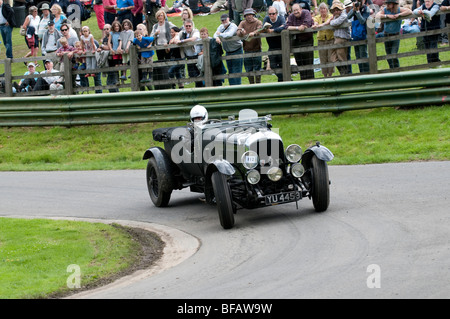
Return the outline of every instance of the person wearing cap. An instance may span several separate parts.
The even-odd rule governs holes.
[[[38,78],[27,78],[19,80],[19,83],[15,82],[13,82],[13,93],[20,92],[26,92],[30,90],[30,92],[36,83],[37,79]],[[31,62],[27,65],[28,70],[24,73],[25,76],[29,75],[38,74],[40,73],[36,71],[36,67],[35,63]]]
[[[213,37],[218,44],[222,44],[222,46],[227,56],[235,55],[239,55],[243,53],[243,45],[241,39],[231,40],[226,40],[232,37],[236,36],[238,28],[235,23],[231,22],[228,14],[221,14],[221,23],[214,34]],[[238,73],[242,73],[243,58],[238,57],[234,59],[226,60],[227,70],[228,68],[228,74],[231,75]],[[241,85],[241,77],[228,77],[229,85]]]
[[[354,41],[367,40],[367,27],[366,22],[370,15],[370,11],[369,7],[365,4],[365,0],[359,0],[350,4],[351,9],[348,13],[347,17],[351,22],[352,25],[351,30],[351,40]],[[353,47],[354,49],[356,59],[368,58],[367,45],[365,44],[360,45],[356,45]],[[368,61],[363,63],[358,63],[360,73],[369,73],[369,65]],[[348,51],[350,54],[350,49]],[[345,1],[344,4],[345,7]]]
[[[42,12],[40,19],[39,25],[37,30],[37,34],[39,38],[40,42],[42,42],[43,36],[46,31],[48,28],[48,23],[51,19],[50,8],[48,4],[47,3],[43,3],[40,9]]]
[[[299,3],[295,3],[292,7],[292,13],[288,17],[286,24],[286,29],[292,31],[305,31],[305,29],[312,27],[313,23],[312,17],[310,11],[302,9]],[[313,47],[314,43],[313,32],[301,32],[293,35],[292,44],[293,48],[306,47]],[[308,51],[306,52],[298,52],[294,53],[294,57],[297,65],[300,66],[312,66],[314,59],[314,51]],[[312,67],[311,69],[303,70],[299,71],[301,80],[314,79],[314,71]]]
[[[376,15],[376,19],[381,19],[388,20],[384,22],[384,36],[387,37],[399,35],[401,27],[402,19],[397,19],[400,17],[409,15],[413,12],[411,10],[405,7],[399,7],[399,0],[385,0],[386,7],[382,10],[379,11]],[[384,42],[386,54],[397,54],[399,50],[400,39],[393,40]],[[390,58],[387,59],[390,69],[396,68],[400,67],[399,58]]]
[[[262,22],[255,18],[255,12],[252,8],[244,9],[244,20],[238,25],[237,35],[241,37],[253,37],[259,34],[257,30],[262,27]],[[246,72],[261,71],[262,58],[261,56],[256,56],[252,57],[244,57],[244,67]],[[254,38],[243,41],[243,48],[245,53],[254,53],[261,52],[261,38]],[[249,75],[248,78],[250,84],[261,83],[261,75]]]
[[[47,27],[48,29],[44,32],[42,40],[41,49],[41,51],[42,55],[49,59],[56,61],[57,60],[56,55],[57,45],[59,41],[59,40],[62,36],[60,32],[56,30],[54,21],[50,20]]]
[[[270,6],[267,10],[267,14],[263,21],[263,25],[268,23],[272,26],[268,29],[265,29],[260,32],[271,33],[280,33],[284,30],[285,26],[285,16],[280,14],[275,6]],[[277,36],[273,37],[265,37],[270,51],[277,51],[282,49],[282,45],[281,36]],[[269,59],[270,69],[282,69],[282,54],[277,54],[275,55],[268,55]],[[283,81],[283,77],[282,73],[276,73],[277,78],[279,83]]]
[[[48,90],[50,89],[50,85],[55,83],[60,80],[59,76],[50,75],[53,73],[57,73],[60,71],[58,71],[53,68],[53,64],[52,60],[47,59],[45,60],[44,61],[44,65],[46,69],[39,74],[43,75],[47,75],[48,76],[38,78],[34,87],[33,86],[33,91],[37,91]]]
[[[418,17],[422,17],[421,27],[420,28],[422,32],[433,30],[440,29],[440,24],[441,16],[435,14],[440,10],[440,6],[431,0],[425,0],[424,4],[414,10],[413,13]],[[426,49],[438,49],[439,34],[435,34],[433,35],[427,35],[423,37],[423,42]],[[439,51],[434,53],[427,53],[427,63],[441,62],[439,58]]]
[[[348,22],[347,14],[343,4],[341,2],[335,1],[332,6],[330,10],[333,16],[328,24],[335,28],[334,33],[334,44],[345,45],[351,38],[351,34],[350,27],[344,27],[342,26]],[[331,58],[332,62],[342,62],[348,60],[348,47],[340,47],[333,50]],[[337,66],[338,71],[341,75],[345,75],[349,73],[349,68],[346,64],[345,66]]]

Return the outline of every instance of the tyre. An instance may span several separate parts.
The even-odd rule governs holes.
[[[150,197],[154,205],[158,207],[164,207],[168,205],[170,198],[172,190],[168,191],[167,189],[167,182],[164,177],[164,172],[158,169],[156,159],[152,156],[148,161],[146,175],[147,181],[147,185]]]
[[[231,229],[234,225],[234,214],[235,210],[232,202],[231,191],[227,181],[226,175],[223,174],[217,171],[212,174],[212,182],[214,194],[216,200],[221,226],[225,229]]]
[[[329,180],[328,167],[326,162],[319,159],[314,155],[311,160],[312,180],[312,187],[311,191],[312,195],[313,205],[316,211],[317,212],[321,212],[326,211],[329,205],[330,198],[329,185]]]

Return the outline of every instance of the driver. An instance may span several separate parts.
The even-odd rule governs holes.
[[[206,108],[201,105],[195,105],[191,110],[190,112],[190,116],[191,122],[198,126],[201,125],[205,124],[208,120],[208,113],[206,109]]]

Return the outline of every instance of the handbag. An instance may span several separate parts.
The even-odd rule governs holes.
[[[20,30],[20,34],[21,36],[25,36],[26,34],[26,29],[21,27]]]

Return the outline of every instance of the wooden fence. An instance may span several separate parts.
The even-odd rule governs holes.
[[[404,71],[408,70],[423,69],[450,64],[450,61],[441,58],[441,62],[420,64],[405,66],[394,69],[381,69],[378,62],[389,59],[419,56],[431,53],[450,51],[449,46],[433,49],[414,50],[409,52],[377,56],[377,44],[398,39],[420,38],[427,35],[446,33],[450,33],[450,25],[443,29],[424,32],[377,38],[374,28],[367,28],[367,39],[359,41],[349,41],[345,43],[322,46],[316,45],[309,47],[294,48],[291,44],[292,36],[304,32],[315,32],[327,29],[334,29],[328,26],[314,29],[310,28],[303,31],[291,31],[285,30],[278,34],[262,34],[257,37],[266,38],[280,35],[282,43],[282,50],[272,51],[264,51],[256,53],[245,53],[240,55],[226,56],[221,57],[225,65],[226,60],[231,59],[259,56],[282,55],[282,68],[276,69],[213,76],[211,68],[208,42],[200,40],[195,44],[203,44],[205,70],[203,75],[195,78],[167,79],[167,72],[170,67],[175,65],[197,63],[198,59],[170,61],[172,60],[157,61],[153,62],[153,75],[151,83],[140,83],[141,70],[150,66],[145,64],[138,64],[138,51],[135,46],[131,46],[130,53],[130,61],[129,65],[102,68],[93,70],[73,70],[71,61],[64,56],[64,69],[57,73],[52,73],[51,76],[61,76],[64,83],[64,89],[57,94],[71,95],[93,90],[100,92],[104,90],[112,92],[121,89],[136,91],[148,89],[155,89],[172,88],[172,85],[183,83],[187,81],[192,82],[203,81],[206,87],[213,86],[213,80],[228,79],[232,77],[242,77],[259,75],[263,76],[278,73],[283,75],[283,81],[292,81],[292,75],[301,71],[327,67],[334,67],[364,63],[369,63],[369,74]],[[299,66],[291,64],[291,57],[294,53],[346,47],[350,49],[354,45],[367,45],[368,58],[333,63]],[[35,58],[21,58],[0,60],[0,64],[4,64],[5,77],[0,77],[3,83],[3,93],[0,93],[0,97],[39,95],[48,95],[56,92],[50,90],[34,92],[28,92],[12,93],[12,82],[25,78],[36,78],[43,77],[47,75],[12,75],[12,64],[28,62],[36,60]],[[130,76],[130,82],[121,80],[116,84],[81,87],[75,83],[76,76],[84,77],[88,73],[96,73],[105,75],[125,70]],[[153,46],[152,50],[186,46],[186,43],[181,45]],[[43,61],[46,57],[38,57],[37,60]],[[382,18],[381,22],[388,21]],[[229,40],[240,39],[235,37]],[[370,25],[374,25],[373,19]],[[447,12],[439,12],[443,14]],[[404,17],[409,18],[414,16]]]

